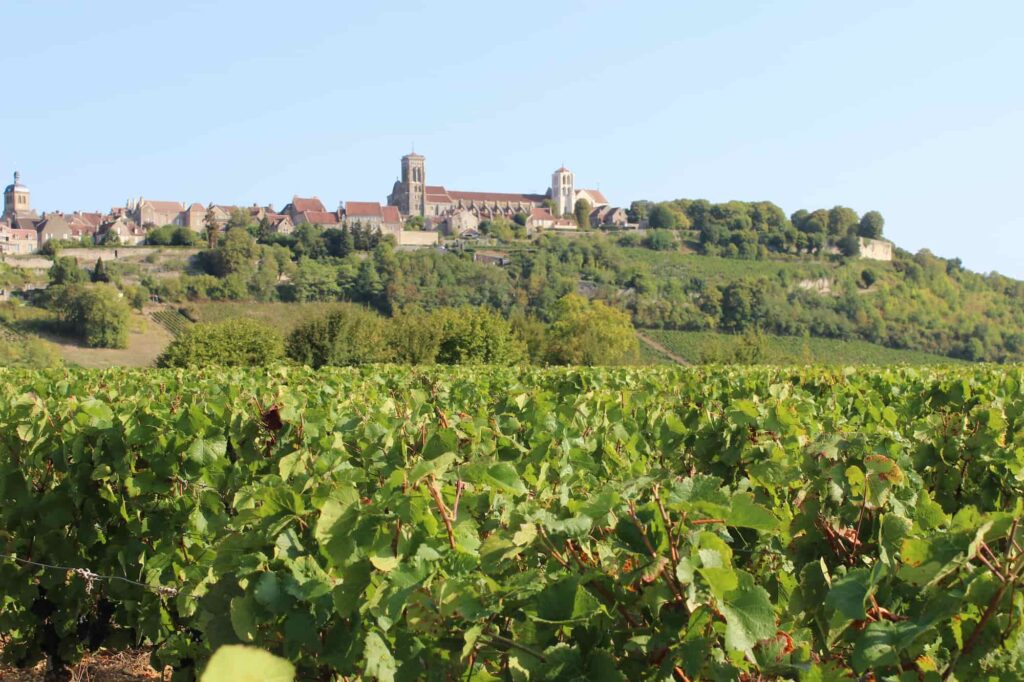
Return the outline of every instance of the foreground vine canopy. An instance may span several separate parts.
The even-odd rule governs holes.
[[[0,371],[0,628],[6,661],[67,667],[89,649],[152,645],[155,666],[173,665],[176,680],[222,680],[226,658],[265,651],[267,675],[284,658],[283,678],[323,680],[661,680],[1024,679],[1024,403],[1021,368],[989,367],[860,370],[747,368],[525,369],[376,367],[344,370]]]

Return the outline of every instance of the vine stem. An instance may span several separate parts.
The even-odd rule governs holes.
[[[545,655],[532,648],[505,637],[498,634],[485,633],[480,636],[491,640],[489,643],[497,642],[506,646],[520,650],[533,656],[542,662],[546,661]]]
[[[426,485],[432,496],[439,513],[445,525],[449,543],[452,549],[456,549],[456,544],[452,522],[449,516],[447,508],[445,505],[433,475],[431,475]]]

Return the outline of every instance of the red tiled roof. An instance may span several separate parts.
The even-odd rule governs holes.
[[[380,204],[376,202],[362,202],[350,201],[345,203],[345,212],[346,216],[351,218],[356,217],[373,217],[382,218],[382,208]]]
[[[320,211],[305,211],[301,214],[307,222],[316,225],[332,225],[338,223],[338,217],[334,212]]]
[[[530,218],[537,220],[554,220],[554,217],[546,207],[534,207],[531,211]]]
[[[102,221],[102,215],[97,212],[76,212],[71,217],[69,223],[86,225],[96,228]]]
[[[384,222],[389,223],[399,224],[402,222],[399,210],[396,206],[382,206],[382,216]]]
[[[207,209],[197,202],[194,202],[194,203],[190,205],[188,209],[189,211],[200,210],[204,211]]]
[[[479,192],[449,191],[448,194],[454,199],[502,202],[514,202],[537,203],[543,201],[545,197],[541,195],[529,194]]]
[[[603,194],[600,190],[592,189],[584,189],[580,191],[585,192],[591,196],[595,200],[596,204],[603,204],[605,205],[609,203]]]
[[[321,201],[317,197],[307,198],[301,198],[297,196],[293,196],[291,204],[293,211],[302,213],[311,211],[320,212],[327,212]]]
[[[184,207],[179,202],[167,201],[159,201],[143,199],[143,201],[156,210],[163,212],[170,211],[183,211]]]

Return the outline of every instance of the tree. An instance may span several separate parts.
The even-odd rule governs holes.
[[[649,227],[653,228],[674,229],[676,226],[676,214],[663,204],[657,204],[650,208],[648,219],[649,219]]]
[[[404,229],[415,231],[423,230],[424,226],[424,216],[415,215],[409,217],[405,222]]]
[[[216,247],[219,240],[221,229],[219,224],[215,218],[212,210],[208,211],[204,219],[204,226],[208,247],[209,249],[213,249]]]
[[[199,243],[200,235],[192,229],[188,227],[177,227],[174,231],[171,238],[171,244],[175,246],[192,246]]]
[[[869,211],[861,218],[858,230],[859,236],[867,238],[878,239],[882,237],[884,225],[884,217],[877,211]]]
[[[102,260],[102,258],[98,258],[91,274],[91,281],[95,283],[103,283],[110,282],[110,277]]]
[[[263,322],[246,318],[235,318],[216,323],[204,323],[191,326],[173,340],[159,357],[156,364],[161,367],[249,366],[262,366],[278,364],[284,358],[284,341],[277,329]]]
[[[510,323],[497,312],[486,307],[466,307],[437,311],[442,332],[437,357],[438,362],[446,364],[462,364],[471,363],[505,365],[519,364],[526,359],[526,344],[514,334]]]
[[[128,329],[130,310],[119,291],[110,284],[93,284],[89,285],[72,285],[65,288],[57,304],[62,321],[89,347],[122,348],[127,345]]]
[[[673,233],[667,230],[661,229],[655,229],[648,232],[643,242],[646,247],[653,250],[662,251],[671,250],[676,247],[676,239]]]
[[[179,228],[169,224],[149,230],[146,235],[146,243],[152,245],[160,245],[162,246],[171,245],[175,231]]]
[[[639,223],[648,217],[649,209],[651,205],[651,202],[647,200],[636,200],[631,202],[628,212],[628,220],[632,223]]]
[[[378,305],[384,290],[380,277],[371,260],[364,260],[360,263],[357,277],[355,283],[355,292],[359,300],[367,302],[373,305]]]
[[[351,304],[343,304],[321,317],[305,322],[294,329],[287,339],[286,350],[288,357],[300,363],[316,368],[328,365],[336,366],[357,365],[390,361],[393,356],[389,342],[390,332],[388,321],[376,313]]]
[[[210,259],[211,274],[222,277],[237,273],[250,273],[259,254],[259,248],[254,238],[245,229],[235,228],[228,230],[218,246],[211,252]]]
[[[837,241],[836,244],[841,254],[846,257],[852,258],[860,256],[860,238],[855,232],[846,235]]]
[[[55,257],[53,263],[48,272],[50,286],[62,286],[75,284],[86,280],[86,272],[78,266],[77,258],[69,257]]]
[[[396,362],[407,364],[431,364],[435,362],[440,349],[442,331],[437,313],[427,313],[418,309],[404,310],[392,318],[390,340]]]
[[[828,231],[831,236],[836,237],[841,237],[857,227],[860,219],[856,212],[847,207],[839,206],[835,206],[828,212]]]
[[[547,332],[548,340],[547,360],[555,364],[588,365],[611,365],[628,363],[635,360],[638,350],[636,332],[627,313],[611,307],[600,301],[590,301],[576,294],[570,294],[559,300],[555,310],[554,319]]]
[[[590,217],[591,207],[589,203],[586,199],[580,198],[575,202],[574,209],[574,213],[578,228],[581,230],[589,230],[591,226],[590,221]]]
[[[513,221],[518,225],[522,227],[525,227],[528,220],[528,217],[526,213],[522,211],[518,211],[513,217]]]

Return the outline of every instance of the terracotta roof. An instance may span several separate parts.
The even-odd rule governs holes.
[[[481,192],[449,191],[448,194],[454,199],[503,202],[514,202],[537,203],[541,202],[545,198],[543,195],[529,194],[503,193]]]
[[[345,212],[346,216],[351,218],[358,217],[373,217],[382,218],[382,208],[380,204],[376,202],[362,202],[350,201],[345,203]]]
[[[69,222],[72,224],[78,224],[87,225],[93,227],[97,227],[102,222],[103,216],[97,212],[75,212],[71,217]]]
[[[546,207],[534,207],[531,211],[530,218],[537,220],[554,220],[554,217]]]
[[[592,197],[595,201],[595,205],[605,205],[609,203],[601,191],[596,189],[585,189],[581,190],[578,190],[586,193]]]
[[[189,206],[188,210],[191,211],[196,210],[200,210],[204,211],[207,209],[197,202],[195,202]]]
[[[310,211],[325,212],[326,210],[321,201],[317,197],[307,198],[301,198],[297,196],[293,196],[291,206],[293,211],[302,213]]]
[[[308,222],[315,225],[333,225],[339,223],[337,214],[325,211],[305,211],[300,215]]]
[[[144,202],[159,211],[165,212],[168,211],[177,211],[179,212],[185,210],[182,204],[178,202],[168,201],[159,201],[143,199],[140,204]]]
[[[399,224],[402,222],[399,210],[396,206],[382,206],[382,218],[385,223],[390,223]]]

